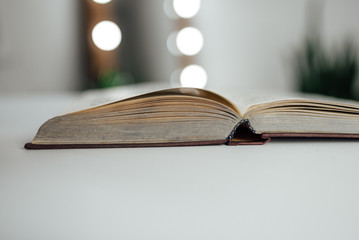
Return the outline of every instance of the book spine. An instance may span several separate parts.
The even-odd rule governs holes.
[[[242,119],[242,120],[238,122],[230,134],[227,138],[227,145],[261,145],[269,141],[270,141],[270,137],[266,136],[264,136],[261,134],[257,134],[251,125],[248,119]]]

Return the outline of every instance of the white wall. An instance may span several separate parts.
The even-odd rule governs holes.
[[[197,19],[197,25],[203,32],[205,40],[205,46],[200,56],[202,64],[208,71],[210,88],[237,86],[239,88],[266,88],[286,90],[295,88],[295,83],[291,80],[290,63],[294,49],[298,47],[303,39],[305,31],[306,0],[297,0],[293,1],[283,0],[273,0],[269,1],[259,0],[203,0],[201,10]],[[347,35],[355,36],[359,47],[359,0],[326,0],[324,16],[324,34],[327,44],[341,43]]]
[[[199,62],[208,71],[210,88],[226,87],[292,89],[295,85],[290,76],[289,62],[294,50],[301,43],[305,29],[305,16],[306,0],[220,0],[202,0],[202,7],[198,16],[193,19],[195,25],[203,32],[205,40],[204,48],[198,57]],[[55,91],[76,89],[83,77],[80,62],[78,38],[79,30],[78,1],[70,0],[0,0],[0,92],[19,91]],[[143,45],[139,47],[139,51],[144,51],[143,63],[146,67],[145,72],[150,80],[169,82],[171,73],[177,68],[175,58],[166,50],[166,38],[174,29],[174,25],[163,12],[163,0],[137,0],[140,9],[138,19],[143,25],[138,31],[143,32]],[[359,45],[359,0],[326,0],[324,32],[329,45],[340,41],[349,34],[355,37]]]
[[[29,1],[19,0],[0,0],[0,92],[22,91],[57,91],[75,89],[79,84],[79,59],[77,35],[79,18],[77,6],[78,2],[73,0],[33,0]]]

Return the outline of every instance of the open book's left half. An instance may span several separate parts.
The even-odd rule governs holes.
[[[99,147],[116,147],[157,146],[200,145],[221,144],[226,143],[236,127],[242,120],[241,114],[231,102],[216,94],[205,90],[186,88],[178,88],[158,91],[99,106],[55,117],[44,123],[40,128],[34,139],[24,146],[29,149],[54,148],[76,148]]]

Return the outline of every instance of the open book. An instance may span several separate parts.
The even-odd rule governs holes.
[[[124,90],[119,92],[113,91],[87,94],[81,101],[70,108],[67,113],[50,119],[41,126],[33,140],[24,146],[28,149],[72,148],[119,147],[165,146],[175,146],[225,144],[231,145],[248,144],[262,144],[268,141],[273,137],[322,137],[359,138],[359,102],[349,101],[317,97],[279,95],[266,97],[262,94],[258,97],[242,95],[223,96],[207,90],[190,88],[172,88],[128,97],[128,92]]]

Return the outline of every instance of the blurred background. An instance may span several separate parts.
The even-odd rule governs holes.
[[[123,0],[102,1],[98,0],[34,0],[30,1],[10,0],[0,0],[0,94],[12,92],[70,91],[126,85],[136,83],[160,83],[167,87],[188,86],[215,89],[220,88],[292,90],[321,93],[341,97],[359,99],[359,89],[357,72],[358,66],[357,61],[359,38],[359,0],[297,0],[293,1],[279,0],[266,1],[260,0]]]

